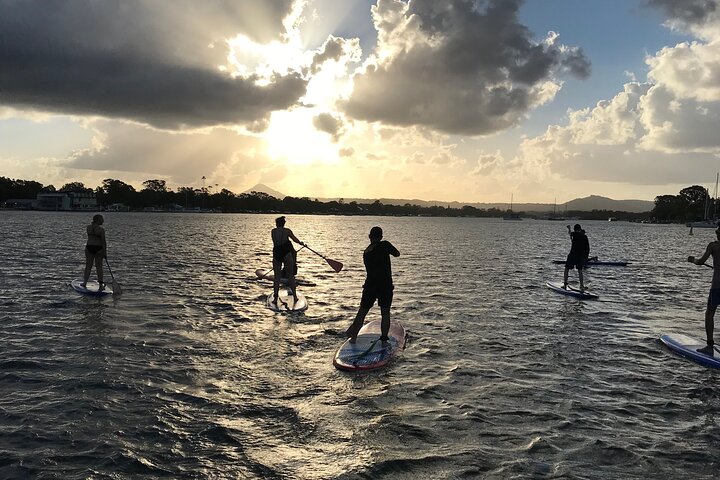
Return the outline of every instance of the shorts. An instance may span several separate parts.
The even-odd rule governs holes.
[[[585,264],[586,260],[576,256],[572,255],[568,255],[565,266],[565,268],[570,270],[576,267],[578,271],[584,269]]]
[[[103,249],[103,245],[86,245],[86,250],[92,255],[96,255]]]
[[[374,304],[376,299],[380,308],[390,308],[392,303],[394,285],[384,286],[372,286],[364,285],[360,304],[362,308],[370,309]]]
[[[711,288],[708,297],[707,307],[717,307],[720,303],[720,287],[718,288]]]

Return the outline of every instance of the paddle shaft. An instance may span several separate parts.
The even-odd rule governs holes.
[[[113,282],[113,295],[120,295],[122,291],[120,284],[116,281],[111,268],[108,261],[106,257],[105,258],[105,262],[107,266]]]

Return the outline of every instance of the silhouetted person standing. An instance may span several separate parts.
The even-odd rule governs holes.
[[[706,347],[696,350],[699,352],[710,356],[714,356],[714,340],[713,336],[714,328],[714,316],[720,301],[720,240],[720,227],[715,232],[718,240],[709,243],[704,254],[700,258],[696,259],[692,256],[688,256],[688,261],[698,265],[703,265],[711,255],[713,258],[713,266],[714,270],[705,313],[705,326],[707,343]]]
[[[358,333],[363,325],[364,319],[376,300],[381,310],[381,335],[380,340],[384,343],[389,340],[388,334],[390,327],[390,308],[392,303],[394,286],[392,280],[390,256],[400,257],[400,253],[390,242],[383,240],[383,232],[380,227],[376,226],[371,229],[369,234],[370,244],[363,253],[363,259],[366,270],[366,280],[363,286],[362,296],[359,309],[353,322],[346,332],[351,343],[355,343]]]
[[[87,226],[87,242],[85,250],[86,263],[83,280],[82,287],[85,288],[90,276],[93,264],[95,264],[100,291],[104,290],[102,260],[107,257],[107,249],[105,231],[103,227],[104,220],[102,215],[95,214],[91,224]]]
[[[579,278],[580,290],[584,291],[583,269],[588,260],[590,249],[588,239],[584,231],[579,224],[574,224],[573,231],[569,231],[571,226],[567,225],[568,232],[571,238],[571,248],[566,261],[564,275],[563,288],[567,288],[569,270],[577,267]]]
[[[296,268],[296,260],[295,251],[290,239],[304,246],[304,244],[296,238],[291,229],[283,227],[286,223],[285,216],[281,216],[275,219],[276,227],[271,230],[271,236],[273,243],[273,268],[274,272],[273,287],[274,296],[273,303],[277,306],[279,289],[279,284],[284,269],[288,279],[288,285],[296,303],[297,299],[295,274]]]

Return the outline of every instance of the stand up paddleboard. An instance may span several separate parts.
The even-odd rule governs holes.
[[[272,291],[267,297],[266,302],[267,307],[276,312],[300,312],[305,310],[309,307],[305,296],[299,293],[297,295],[298,299],[296,303],[290,290],[286,288],[280,288],[278,295],[278,300],[277,305],[273,303],[274,295]]]
[[[380,341],[381,329],[381,321],[377,320],[364,325],[359,332],[356,343],[352,344],[348,340],[338,349],[333,361],[334,366],[341,370],[352,371],[371,370],[380,368],[386,365],[404,349],[407,342],[407,333],[400,322],[392,321],[390,325],[389,340],[385,345]]]
[[[622,261],[589,261],[584,264],[585,267],[596,266],[627,266],[630,262]],[[553,264],[564,264],[567,262],[564,260],[553,260]]]
[[[570,285],[566,286],[568,287],[564,289],[562,283],[556,282],[550,282],[546,282],[546,286],[557,293],[582,299],[599,299],[599,296],[586,290],[582,291],[579,289]]]
[[[715,348],[715,356],[711,356],[698,352],[697,349],[707,346],[706,341],[680,334],[664,334],[659,338],[666,346],[675,352],[700,364],[709,367],[720,368],[720,352]]]
[[[76,279],[71,282],[71,287],[77,292],[84,295],[92,296],[101,297],[113,294],[113,290],[110,286],[106,284],[104,289],[102,290],[99,289],[99,283],[96,281],[88,281],[85,288],[82,285],[83,279]]]
[[[261,269],[257,269],[255,272],[258,279],[263,280],[274,281],[274,274],[265,270]],[[297,285],[304,286],[316,286],[317,284],[311,281],[303,279],[302,277],[295,277]],[[280,285],[287,285],[289,280],[285,277],[280,277]]]

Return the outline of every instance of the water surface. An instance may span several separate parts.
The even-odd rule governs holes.
[[[712,271],[684,262],[688,254],[700,255],[715,234],[698,228],[691,237],[684,227],[584,221],[594,255],[606,260],[631,260],[628,268],[595,268],[588,272],[591,287],[602,300],[588,303],[554,294],[544,287],[545,280],[561,280],[563,267],[550,262],[565,257],[570,245],[564,223],[454,218],[288,216],[288,225],[302,241],[346,266],[339,274],[307,249],[299,253],[300,274],[319,285],[302,289],[311,307],[302,315],[273,314],[263,304],[272,284],[255,281],[255,268],[270,268],[272,215],[105,213],[110,263],[125,292],[118,300],[80,297],[66,286],[83,273],[84,232],[90,213],[1,212],[0,316],[0,478],[267,478],[272,479],[603,478],[714,478],[720,458],[718,373],[673,355],[658,342],[660,333],[677,332],[703,338],[703,310]],[[359,375],[336,371],[330,361],[357,309],[364,272],[362,254],[370,227],[377,224],[403,255],[392,262],[396,287],[393,314],[411,333],[411,343],[401,358],[385,370]],[[376,307],[367,319],[380,318]]]

